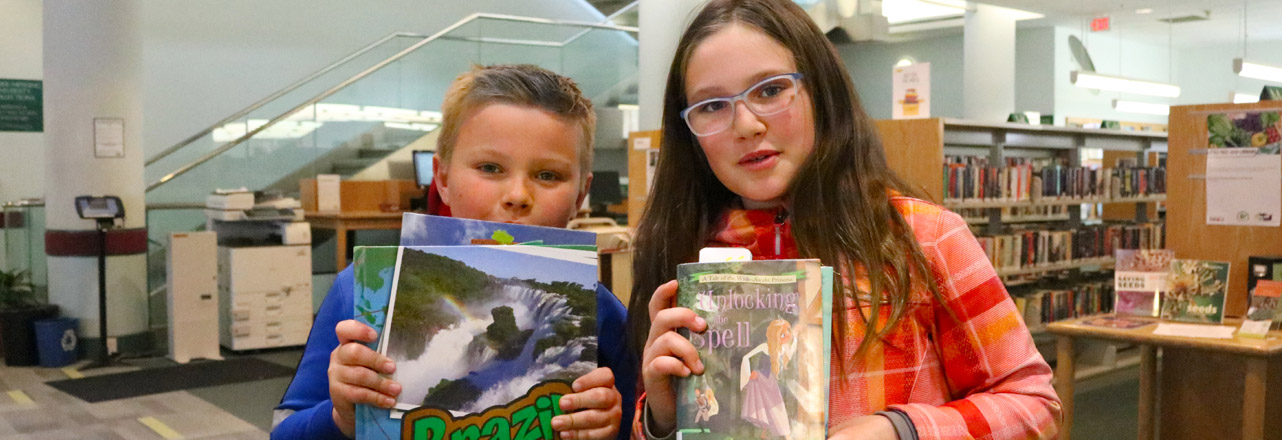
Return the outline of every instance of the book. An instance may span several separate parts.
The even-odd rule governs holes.
[[[1229,279],[1230,263],[1200,260],[1174,259],[1170,265],[1169,289],[1161,300],[1161,319],[1199,323],[1221,323],[1224,316],[1224,306]]]
[[[391,377],[403,384],[395,411],[357,404],[355,436],[359,439],[412,439],[460,436],[464,438],[556,438],[549,419],[560,413],[558,399],[569,392],[573,380],[596,367],[596,295],[597,273],[594,233],[580,231],[406,214],[401,246],[356,248],[355,257],[354,318],[372,327],[380,337],[368,346],[397,360],[397,371]],[[521,243],[541,245],[469,245],[493,242]]]
[[[686,333],[697,350],[706,370],[703,374],[677,380],[677,431],[679,439],[736,439],[759,438],[826,439],[827,388],[831,346],[831,282],[818,260],[775,260],[767,261],[692,263],[678,266],[678,305],[690,308],[708,322],[708,330],[702,334]]]
[[[1254,305],[1257,288],[1259,281],[1277,281],[1282,282],[1282,256],[1250,256],[1248,259],[1248,279],[1247,284],[1249,305]],[[1278,323],[1282,323],[1282,313],[1277,313],[1273,315],[1274,327],[1277,327]]]
[[[1115,293],[1114,308],[1118,315],[1157,317],[1161,310],[1162,293],[1169,290],[1169,267],[1174,258],[1174,251],[1164,249],[1144,250],[1118,249],[1115,253],[1114,289]]]
[[[1128,330],[1142,327],[1155,323],[1152,321],[1147,321],[1135,319],[1127,317],[1113,316],[1103,316],[1082,321],[1082,324],[1092,326]]]
[[[1282,281],[1268,280],[1258,280],[1257,284],[1251,293],[1249,305],[1246,318],[1243,322],[1239,331],[1239,335],[1258,338],[1264,338],[1270,329],[1277,326],[1273,324],[1277,320],[1279,302],[1282,298]]]
[[[539,226],[504,223],[409,213],[403,213],[400,246],[504,245],[511,244],[538,244],[564,246],[582,246],[578,249],[595,250],[596,234],[592,232]]]

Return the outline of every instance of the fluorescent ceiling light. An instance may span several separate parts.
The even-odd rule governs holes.
[[[1240,58],[1234,58],[1234,72],[1243,77],[1282,83],[1282,68],[1273,66],[1247,62]]]
[[[1169,84],[1150,81],[1140,80],[1089,72],[1072,71],[1070,75],[1070,82],[1076,86],[1085,88],[1164,97],[1178,97],[1180,93],[1180,87]]]
[[[1141,8],[1143,9],[1138,9],[1134,12],[1137,14],[1149,14],[1153,12],[1153,8]]]
[[[1247,94],[1234,92],[1232,95],[1232,102],[1236,104],[1247,103],[1254,103],[1259,102],[1259,96],[1257,95]]]
[[[895,24],[964,15],[967,7],[965,1],[945,0],[883,0],[882,5],[882,13],[890,24]]]
[[[1111,104],[1115,110],[1122,112],[1138,113],[1158,115],[1169,115],[1169,105],[1163,104],[1129,101],[1114,99]]]

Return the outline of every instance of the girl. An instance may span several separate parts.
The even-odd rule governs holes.
[[[645,410],[634,425],[634,433],[660,438],[673,433],[675,414],[672,378],[704,372],[694,346],[676,330],[705,331],[708,325],[689,309],[674,307],[676,265],[695,260],[703,246],[736,246],[750,249],[756,259],[815,258],[834,266],[844,279],[835,299],[829,433],[836,439],[980,438],[1001,439],[1055,437],[1058,429],[1061,403],[1050,385],[1051,374],[995,272],[960,217],[936,205],[908,196],[910,189],[889,170],[872,122],[861,108],[847,72],[832,45],[799,7],[787,0],[712,0],[694,19],[680,40],[667,83],[660,157],[650,201],[638,230],[633,292],[629,322],[633,350],[641,354],[644,395],[637,404]]]

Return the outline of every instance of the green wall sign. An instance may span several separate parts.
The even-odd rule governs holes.
[[[43,132],[43,115],[42,82],[37,80],[22,80],[0,79],[0,131]]]

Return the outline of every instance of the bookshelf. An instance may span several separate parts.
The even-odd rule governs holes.
[[[956,119],[936,118],[916,120],[882,120],[877,122],[889,164],[899,175],[935,202],[963,214],[977,236],[997,236],[1028,229],[1076,230],[1102,224],[1097,220],[1083,222],[1083,205],[1108,212],[1113,216],[1101,216],[1103,220],[1143,223],[1159,217],[1151,207],[1166,200],[1165,193],[1126,197],[1109,192],[1091,196],[1044,196],[1034,191],[1019,200],[996,198],[945,198],[950,191],[945,170],[948,158],[958,156],[981,157],[994,166],[1005,166],[1008,158],[1060,161],[1070,167],[1083,164],[1083,149],[1102,149],[1109,168],[1120,159],[1131,161],[1138,167],[1157,166],[1155,153],[1167,151],[1166,132],[1131,131],[968,121]],[[1034,264],[1016,268],[997,267],[998,274],[1017,300],[1030,310],[1034,302],[1057,307],[1064,291],[1072,291],[1070,298],[1087,297],[1087,303],[1111,309],[1111,281],[1106,275],[1114,263],[1110,251],[1103,255],[1045,264]],[[1056,320],[1055,312],[1029,311],[1048,321],[1028,323],[1035,343],[1048,361],[1055,358],[1055,339],[1044,332],[1045,323]],[[1090,376],[1136,365],[1138,357],[1127,354],[1126,359],[1083,368],[1083,376]],[[1057,207],[1045,214],[1023,208]],[[1105,305],[1098,301],[1107,297]]]

